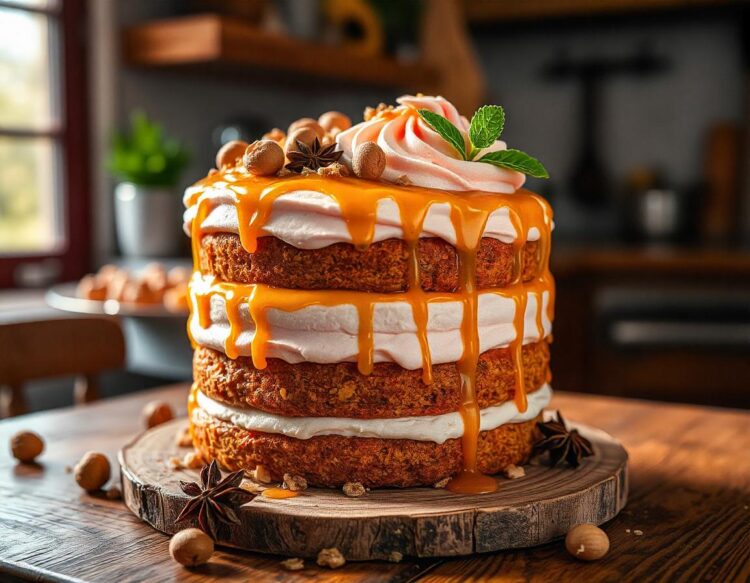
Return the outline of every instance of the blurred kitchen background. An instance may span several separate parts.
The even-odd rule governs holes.
[[[542,159],[553,178],[527,184],[553,203],[556,228],[552,259],[558,290],[553,357],[554,385],[556,389],[750,408],[750,183],[747,3],[733,0],[0,0],[0,288],[0,340],[3,326],[102,312],[116,314],[126,338],[121,370],[103,374],[97,391],[104,396],[190,378],[184,314],[156,306],[130,311],[112,302],[76,302],[75,286],[49,286],[74,281],[108,263],[134,271],[156,260],[164,269],[189,264],[189,244],[181,232],[180,199],[183,188],[206,174],[220,145],[231,139],[254,139],[273,127],[285,128],[295,119],[337,109],[359,121],[364,106],[391,102],[405,92],[438,93],[453,101],[468,116],[482,103],[502,104],[508,113],[504,140]],[[8,339],[0,349],[0,383],[5,383],[5,408],[38,409],[71,403],[73,392],[62,389],[68,379],[31,383],[14,372]],[[133,215],[132,204],[142,193],[117,186],[142,170],[157,178],[141,186],[165,192],[161,209]],[[40,349],[79,351],[77,341],[55,340],[51,330]],[[160,153],[160,168],[139,167],[145,141]]]

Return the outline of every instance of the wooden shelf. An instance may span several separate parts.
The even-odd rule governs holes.
[[[126,63],[131,66],[155,68],[212,69],[230,74],[235,73],[239,75],[254,69],[298,74],[310,78],[322,78],[358,84],[397,87],[409,90],[423,90],[434,86],[438,80],[437,72],[420,64],[405,64],[386,57],[365,57],[349,53],[339,47],[316,44],[268,32],[248,24],[211,14],[182,17],[146,23],[126,29],[123,34],[124,50]]]
[[[619,13],[664,11],[697,8],[715,8],[739,5],[743,0],[525,0],[521,1],[505,0],[464,0],[464,11],[468,21],[477,24],[494,22],[528,20],[574,16],[594,16]]]

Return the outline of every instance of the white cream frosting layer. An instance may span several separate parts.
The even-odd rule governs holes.
[[[462,437],[464,430],[463,421],[459,412],[430,416],[417,416],[387,419],[364,419],[325,417],[285,417],[253,409],[239,409],[218,402],[197,391],[197,406],[193,414],[206,414],[247,430],[278,434],[299,439],[308,439],[319,436],[336,435],[351,437],[394,439],[407,439],[421,441],[429,441],[441,444],[447,440]],[[519,423],[533,419],[549,404],[552,392],[548,384],[528,395],[528,408],[521,414],[513,401],[482,409],[480,413],[480,431],[488,431],[509,423]]]
[[[311,190],[299,190],[282,195],[274,201],[270,216],[261,230],[264,235],[276,237],[295,247],[303,249],[318,249],[337,243],[351,243],[352,239],[338,203],[331,197],[323,193]],[[221,232],[238,234],[239,222],[234,202],[235,196],[229,189],[219,183],[206,189],[199,199],[210,198],[212,209],[200,225],[203,233]],[[392,198],[383,198],[378,204],[373,242],[403,238],[402,224],[398,205]],[[456,233],[450,218],[450,205],[446,203],[434,203],[429,209],[425,217],[421,237],[437,237],[456,245]],[[510,219],[509,208],[501,207],[490,214],[484,233],[485,237],[497,239],[505,243],[512,243],[518,236]],[[184,214],[184,230],[190,236],[192,223],[199,205],[195,204],[188,207]],[[541,237],[537,227],[531,227],[527,234],[527,240],[536,241]],[[185,194],[186,205],[199,187],[189,187]]]
[[[358,338],[359,320],[355,305],[343,304],[335,306],[309,306],[293,312],[269,308],[267,316],[271,336],[267,345],[267,356],[291,363],[310,362],[326,364],[341,362],[356,362],[359,352]],[[393,362],[406,369],[414,370],[422,367],[422,355],[411,307],[407,302],[375,303],[373,320],[374,342],[374,362]],[[445,302],[432,302],[428,304],[427,336],[433,364],[456,362],[460,359],[463,350],[461,328],[463,305],[457,301]],[[514,325],[515,304],[513,300],[491,292],[479,294],[478,307],[478,329],[481,352],[509,345],[517,337]],[[194,310],[189,322],[190,332],[198,344],[224,352],[230,329],[224,298],[215,294],[210,300],[210,324],[203,329]],[[529,292],[526,306],[523,344],[536,342],[550,334],[552,325],[547,316],[549,291],[542,292],[542,335],[537,328],[538,294]],[[246,303],[240,303],[242,328],[236,343],[239,355],[250,356],[255,327]]]
[[[524,184],[525,177],[522,173],[484,163],[462,159],[452,146],[417,115],[417,110],[426,109],[443,117],[455,126],[461,134],[468,149],[469,143],[469,121],[458,113],[457,109],[441,96],[403,96],[397,100],[400,105],[396,109],[355,125],[336,136],[337,145],[343,152],[342,160],[349,165],[357,148],[361,143],[374,142],[383,150],[386,160],[386,166],[381,179],[396,182],[404,176],[412,184],[423,187],[457,191],[468,191],[475,190],[500,193],[513,193]],[[497,140],[489,147],[480,151],[477,160],[487,153],[507,149],[505,142]]]

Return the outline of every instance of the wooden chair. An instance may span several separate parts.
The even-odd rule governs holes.
[[[125,357],[125,343],[119,323],[113,318],[93,317],[57,318],[32,321],[0,322],[0,388],[4,389],[0,403],[0,417],[15,416],[27,411],[23,390],[24,383],[35,380],[63,376],[75,376],[74,397],[76,404],[98,399],[98,373],[108,369],[122,368]]]

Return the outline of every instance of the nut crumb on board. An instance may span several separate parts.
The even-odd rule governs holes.
[[[257,482],[264,484],[269,484],[272,480],[270,472],[264,465],[258,464],[254,470],[250,473],[253,479]]]
[[[338,568],[344,565],[346,562],[345,558],[337,548],[334,547],[330,548],[324,548],[318,553],[317,560],[317,565],[328,567],[332,569]]]
[[[303,477],[298,475],[294,475],[286,473],[283,478],[283,482],[285,487],[291,491],[297,492],[306,490],[308,485],[307,480]]]
[[[290,558],[280,562],[284,569],[291,571],[295,571],[304,569],[304,561],[300,558]]]
[[[192,447],[193,443],[192,438],[189,427],[184,427],[177,432],[175,437],[175,441],[177,446],[183,448]]]
[[[361,483],[357,482],[347,482],[342,489],[345,495],[349,497],[359,497],[363,496],[366,492],[365,487]]]
[[[523,467],[514,465],[510,465],[505,468],[503,472],[505,476],[509,479],[516,479],[524,477],[526,475]]]

